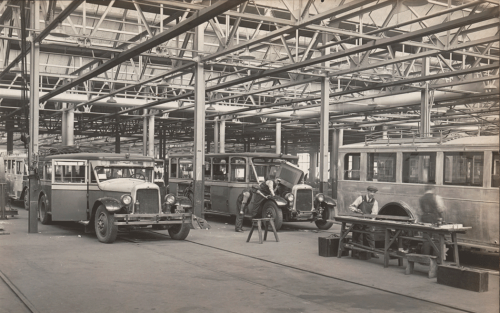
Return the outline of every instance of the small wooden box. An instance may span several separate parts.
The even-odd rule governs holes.
[[[340,238],[318,237],[319,251],[319,255],[325,257],[336,257],[337,255]],[[343,252],[342,251],[342,256],[348,256],[349,251],[345,248]]]
[[[474,269],[453,266],[451,265],[439,265],[437,272],[437,283],[458,288],[479,292],[484,292],[488,291],[488,272]]]

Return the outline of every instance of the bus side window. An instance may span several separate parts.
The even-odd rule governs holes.
[[[212,169],[211,158],[206,158],[205,161],[205,179],[209,180],[213,179],[211,177],[212,172],[211,169]]]
[[[451,185],[480,186],[482,186],[483,168],[483,152],[444,152],[444,184]]]
[[[367,181],[392,182],[396,182],[396,153],[368,153],[367,176]]]
[[[500,187],[500,156],[498,152],[493,152],[493,158],[492,171],[491,186],[494,187]]]
[[[344,158],[344,180],[360,180],[360,153],[353,153],[349,154],[346,154]]]
[[[213,180],[216,181],[227,181],[227,166],[228,158],[214,158],[213,161]]]
[[[179,159],[179,178],[187,178],[192,179],[193,177],[193,161],[192,159],[182,158],[184,159]]]
[[[419,153],[415,152],[416,153],[403,153],[403,174],[402,181],[405,183],[415,183],[426,184],[428,183],[435,184],[435,175],[436,157],[436,153],[427,153],[423,152]]]
[[[246,180],[246,162],[244,158],[232,158],[231,161],[231,180],[229,181],[236,182],[245,182]]]

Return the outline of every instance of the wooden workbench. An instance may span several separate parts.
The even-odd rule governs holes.
[[[356,244],[348,246],[352,249],[362,250],[384,255],[384,267],[388,267],[389,256],[397,257],[399,266],[403,265],[402,260],[405,256],[389,250],[390,246],[397,240],[399,248],[402,248],[402,240],[407,239],[427,242],[437,251],[438,263],[442,264],[445,259],[445,252],[446,254],[445,244],[448,243],[452,245],[454,249],[454,258],[455,262],[459,267],[459,261],[457,235],[459,233],[464,233],[472,227],[447,228],[443,228],[427,224],[415,223],[408,221],[378,220],[376,215],[366,215],[364,216],[336,216],[335,220],[342,223],[340,238],[339,249],[337,256],[340,258],[343,251],[347,244],[344,240],[355,224],[361,225],[372,226],[384,229],[385,233],[385,238],[384,249],[373,249],[369,247],[360,247]],[[408,232],[420,232],[424,236],[408,236]],[[440,242],[436,245],[432,239],[433,235],[437,235]],[[446,241],[447,234],[451,237],[451,241]],[[363,231],[358,232],[363,233]]]

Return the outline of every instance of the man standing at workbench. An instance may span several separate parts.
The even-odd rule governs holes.
[[[367,189],[367,194],[358,197],[349,207],[350,210],[356,213],[365,214],[370,214],[377,215],[379,210],[377,200],[373,197],[378,190],[375,186],[369,186]],[[368,244],[371,249],[375,249],[375,242],[374,237],[372,231],[372,227],[365,225],[355,224],[352,231],[357,230],[365,231],[370,232],[365,234],[354,232],[352,236],[353,242],[362,245],[365,237]],[[353,249],[352,253],[352,257],[359,258],[359,252]],[[372,257],[377,258],[379,257],[376,254],[372,253]]]

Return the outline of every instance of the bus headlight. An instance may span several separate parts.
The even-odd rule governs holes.
[[[121,196],[121,202],[125,205],[129,205],[132,201],[132,197],[130,195],[126,194]]]
[[[292,193],[288,193],[285,195],[285,199],[289,202],[290,202],[290,203],[294,201],[294,195]]]
[[[324,195],[320,193],[320,194],[317,195],[316,198],[318,202],[323,202],[325,200]]]
[[[166,195],[164,200],[165,200],[166,203],[170,205],[174,204],[176,200],[174,195],[169,194],[167,195]]]

